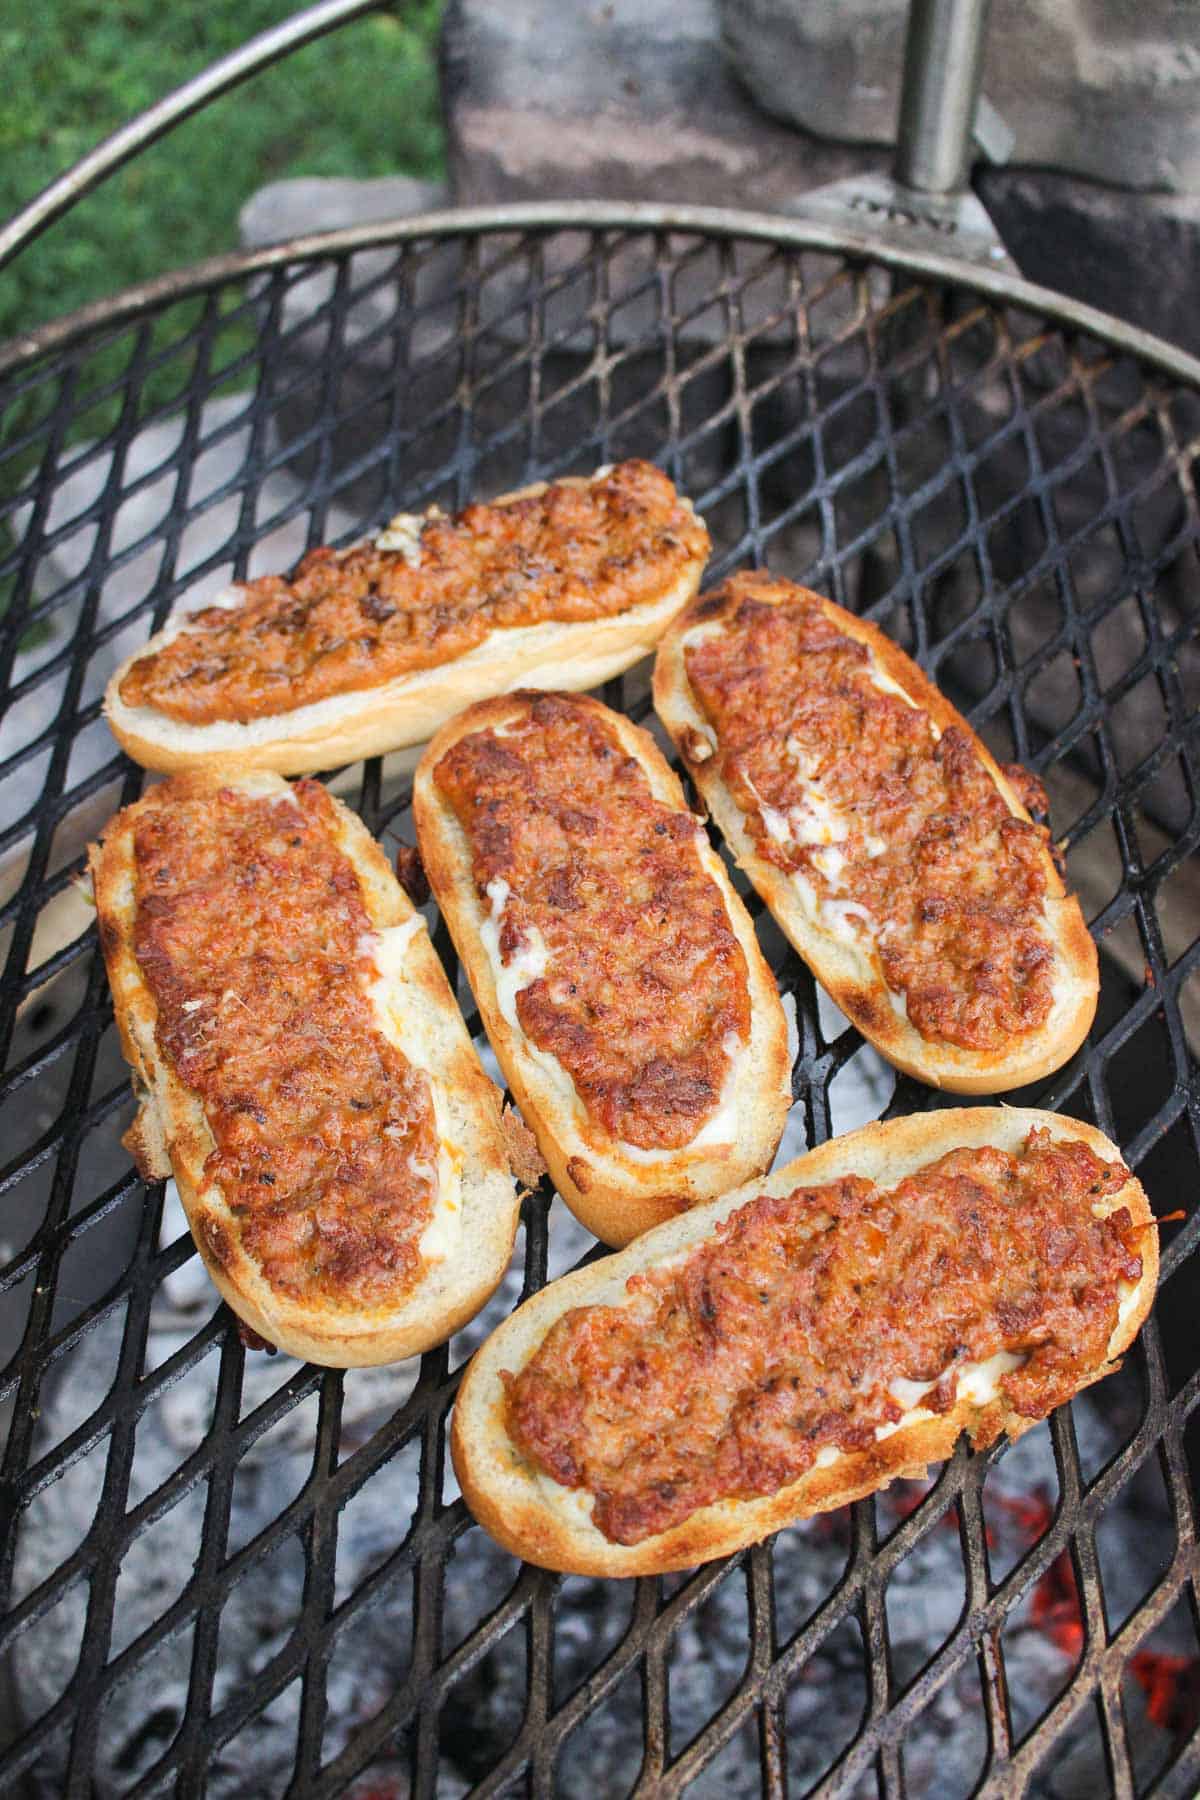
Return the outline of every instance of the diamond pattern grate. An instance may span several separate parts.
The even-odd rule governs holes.
[[[28,1794],[806,1794],[1193,1792],[1200,1774],[1194,1476],[1200,1461],[1195,1350],[1200,1011],[1199,392],[1151,360],[995,295],[781,237],[639,226],[444,229],[256,259],[148,295],[5,365],[0,463],[0,1341],[4,1784]],[[1103,956],[1102,1010],[1085,1051],[1023,1098],[1093,1120],[1115,1137],[1166,1213],[1160,1306],[1120,1375],[1002,1455],[957,1454],[942,1470],[692,1575],[625,1585],[556,1578],[504,1558],[472,1524],[454,1485],[444,1439],[459,1369],[489,1325],[589,1247],[548,1191],[527,1200],[514,1270],[480,1321],[415,1366],[342,1375],[247,1355],[201,1276],[172,1197],[135,1179],[118,1141],[131,1109],[94,931],[74,885],[87,841],[143,781],[108,738],[99,710],[106,675],[177,603],[434,501],[445,506],[635,453],[655,458],[697,502],[714,532],[714,574],[762,561],[879,620],[949,690],[997,753],[1036,768]],[[760,932],[799,1029],[789,1143],[816,1142],[864,1117],[945,1103],[876,1062],[761,915]],[[385,844],[412,838],[402,755],[331,777]],[[644,668],[603,690],[636,718],[649,714]]]

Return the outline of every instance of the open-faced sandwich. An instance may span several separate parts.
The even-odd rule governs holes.
[[[261,773],[227,779],[192,773],[162,784],[114,818],[90,858],[100,931],[121,1039],[140,1106],[126,1142],[146,1178],[175,1177],[195,1242],[220,1293],[254,1333],[295,1355],[335,1367],[393,1361],[440,1342],[481,1307],[505,1272],[515,1232],[519,1202],[504,1150],[497,1090],[483,1072],[426,929],[364,826],[319,784]]]
[[[475,1354],[455,1405],[451,1448],[458,1479],[473,1515],[504,1548],[545,1567],[591,1575],[640,1576],[695,1565],[746,1546],[795,1519],[837,1507],[948,1456],[964,1431],[977,1447],[1020,1432],[1115,1367],[1149,1312],[1158,1272],[1157,1232],[1144,1191],[1096,1128],[1045,1112],[992,1107],[947,1110],[870,1126],[830,1142],[772,1175],[653,1230],[625,1251],[557,1280],[521,1306]]]
[[[569,477],[447,515],[399,516],[378,536],[349,548],[312,550],[289,576],[266,576],[232,587],[200,611],[176,618],[117,670],[106,689],[105,713],[119,742],[143,767],[171,771],[195,767],[302,774],[422,742],[465,705],[518,685],[586,689],[626,669],[653,649],[668,621],[697,589],[710,544],[705,527],[666,476],[646,462],[629,461],[582,478]]]
[[[1036,782],[1015,766],[1001,769],[969,726],[911,659],[875,627],[792,582],[750,572],[736,576],[691,604],[666,633],[655,660],[654,703],[724,837],[796,949],[843,1011],[891,1063],[931,1084],[964,1093],[990,1093],[1029,1083],[1061,1066],[1079,1047],[1094,1017],[1098,991],[1097,955],[1077,902],[1064,888],[1046,828],[1032,820],[1025,801],[1045,804]]]
[[[609,1244],[623,1244],[652,1225],[769,1167],[792,1098],[786,1020],[751,921],[675,776],[648,734],[590,697],[522,692],[478,704],[441,730],[421,760],[414,787],[414,813],[425,870],[470,979],[492,1046],[563,1197],[586,1225]]]

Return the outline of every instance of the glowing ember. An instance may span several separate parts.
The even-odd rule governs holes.
[[[1134,1653],[1127,1666],[1147,1696],[1147,1715],[1159,1727],[1170,1732],[1178,1744],[1190,1737],[1200,1722],[1200,1658],[1169,1654],[1143,1648]]]
[[[1146,1714],[1153,1724],[1170,1733],[1177,1744],[1188,1738],[1200,1723],[1200,1658],[1141,1648],[1128,1659],[1128,1670],[1146,1695]],[[1084,1628],[1075,1573],[1069,1550],[1064,1549],[1052,1562],[1033,1590],[1031,1622],[1072,1662],[1079,1660],[1084,1644]],[[1047,1531],[1053,1519],[1053,1507],[1044,1489],[1022,1496],[994,1492],[995,1499],[1032,1545]]]

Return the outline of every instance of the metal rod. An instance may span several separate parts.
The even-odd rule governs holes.
[[[966,187],[971,159],[971,142],[980,89],[989,0],[911,0],[908,25],[898,128],[896,179],[911,190],[946,195]]]
[[[174,126],[212,100],[291,51],[360,16],[381,9],[389,0],[324,0],[256,36],[126,123],[47,187],[0,230],[0,268],[111,173]]]
[[[953,256],[886,242],[864,226],[861,232],[817,219],[702,206],[648,202],[542,201],[434,212],[303,236],[253,251],[232,252],[156,277],[0,344],[0,378],[19,372],[30,362],[175,301],[290,264],[433,238],[451,241],[469,233],[582,231],[675,232],[731,237],[876,261],[883,267],[974,291],[1003,305],[1020,306],[1074,332],[1090,333],[1174,379],[1200,388],[1200,359],[1151,333],[1084,303],[1001,270]]]

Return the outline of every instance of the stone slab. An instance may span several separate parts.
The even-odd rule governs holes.
[[[769,209],[784,206],[798,191],[843,177],[863,166],[886,167],[889,156],[798,135],[764,114],[737,79],[721,54],[716,0],[682,0],[668,9],[650,9],[638,0],[572,7],[541,0],[510,0],[500,8],[479,0],[450,0],[443,25],[443,96],[454,197],[459,204],[480,205],[549,197],[682,201]]]
[[[1015,134],[1014,160],[1024,165],[1069,171],[1116,186],[1147,191],[1200,191],[1200,11],[1167,0],[1008,0],[992,9],[984,61],[983,89]],[[835,141],[885,145],[895,142],[908,7],[907,0],[843,0],[836,6],[781,0],[720,0],[721,32],[731,63],[757,102],[773,116]]]

